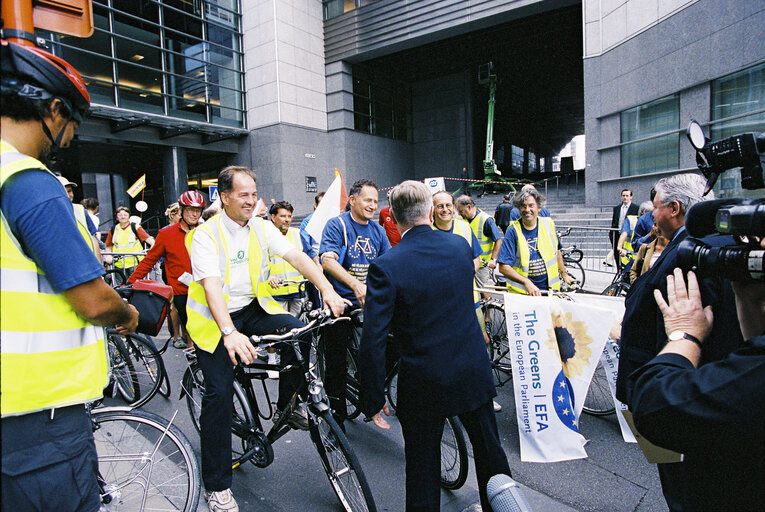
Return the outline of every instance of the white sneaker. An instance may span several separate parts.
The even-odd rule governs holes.
[[[239,512],[239,507],[234,499],[230,489],[226,489],[222,491],[209,492],[205,491],[204,495],[206,502],[207,500],[210,512]]]
[[[502,406],[497,402],[493,400],[493,408],[495,412],[499,412],[502,410]]]

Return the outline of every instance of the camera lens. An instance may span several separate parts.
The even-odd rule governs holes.
[[[685,270],[696,270],[701,276],[720,276],[735,281],[765,280],[765,274],[763,270],[763,251],[743,246],[726,246],[716,247],[710,246],[700,240],[689,237],[678,245],[677,260],[678,265]]]

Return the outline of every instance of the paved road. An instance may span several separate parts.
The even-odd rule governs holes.
[[[602,418],[583,415],[580,422],[581,432],[589,441],[586,447],[589,459],[548,464],[522,463],[519,458],[519,445],[512,388],[510,384],[498,389],[498,402],[504,406],[498,417],[502,442],[509,459],[514,478],[527,487],[527,495],[533,509],[539,511],[620,511],[653,512],[666,510],[655,468],[647,463],[638,447],[623,442],[616,419],[613,415]],[[307,432],[292,431],[274,445],[275,459],[273,464],[263,469],[247,464],[234,471],[233,490],[243,512],[317,512],[342,510],[327,480]],[[357,419],[347,426],[348,436],[368,479],[379,511],[404,511],[404,470],[403,443],[399,423],[393,417],[391,431],[385,432]],[[189,418],[185,402],[178,400],[181,376],[185,368],[185,356],[171,346],[163,357],[172,379],[172,393],[170,401],[158,396],[144,407],[168,418],[178,409],[177,423],[199,451],[199,438]],[[480,510],[475,478],[472,469],[465,487],[455,492],[442,491],[442,510],[452,512]],[[276,393],[275,381],[269,381],[268,386],[273,401]],[[207,511],[205,504],[201,503],[198,510]],[[166,340],[164,332],[156,340]]]

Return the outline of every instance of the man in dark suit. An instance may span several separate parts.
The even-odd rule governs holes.
[[[359,369],[363,401],[362,410],[379,428],[390,428],[380,412],[388,413],[384,393],[386,341],[389,330],[394,331],[401,357],[398,385],[398,414],[405,441],[407,511],[438,511],[440,507],[440,443],[445,417],[459,415],[473,447],[482,509],[491,510],[486,494],[486,484],[491,476],[501,473],[510,475],[509,466],[499,438],[492,401],[496,393],[483,337],[476,317],[472,292],[474,269],[472,253],[465,239],[432,228],[433,204],[427,187],[422,182],[406,181],[395,188],[391,196],[392,213],[403,238],[398,245],[372,263],[368,270],[365,321],[359,354]]]
[[[614,207],[613,211],[611,227],[620,230],[624,221],[628,215],[638,215],[639,209],[637,204],[632,203],[632,190],[624,188],[621,193],[621,197],[622,203]],[[620,256],[618,248],[619,231],[611,231],[610,236],[614,254],[614,260],[619,267]]]
[[[654,299],[654,290],[660,290],[663,296],[667,295],[667,277],[677,265],[676,259],[678,246],[688,235],[685,229],[685,214],[692,205],[703,200],[705,181],[700,175],[688,173],[663,178],[655,185],[653,217],[659,233],[670,241],[652,267],[634,282],[626,298],[621,337],[621,347],[616,389],[616,397],[630,406],[634,382],[628,380],[630,374],[652,359],[668,342],[663,317]],[[719,278],[706,277],[699,282],[703,306],[712,305],[715,322],[709,338],[705,345],[701,364],[722,359],[743,343],[739,330],[734,297],[729,281]],[[671,510],[682,510],[680,503],[686,488],[684,481],[685,474],[681,463],[658,465],[659,472],[665,497]],[[711,192],[707,199],[714,198]]]

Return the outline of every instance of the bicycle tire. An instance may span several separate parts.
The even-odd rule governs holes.
[[[108,353],[109,353],[112,378],[119,395],[128,403],[136,401],[140,396],[140,384],[137,379],[135,370],[129,353],[123,341],[119,336],[108,334],[107,337]]]
[[[440,484],[442,488],[449,490],[455,490],[461,488],[467,480],[468,470],[468,460],[467,447],[463,430],[461,423],[457,417],[447,417],[444,426],[443,432],[441,438],[441,463]]]
[[[344,509],[348,512],[375,512],[376,508],[372,494],[359,462],[351,447],[349,442],[345,435],[332,417],[331,410],[327,409],[319,413],[311,411],[309,415],[309,425],[310,437],[318,452],[323,467],[333,489]]]
[[[124,273],[121,269],[115,268],[105,270],[105,274],[102,276],[103,280],[113,288],[117,288],[124,285],[128,281]]]
[[[188,512],[197,511],[201,488],[199,465],[190,442],[176,425],[169,425],[168,421],[161,417],[143,410],[121,411],[95,411],[91,413],[98,460],[99,475],[102,482],[102,510],[174,510]]]
[[[512,375],[511,355],[506,324],[505,311],[503,307],[497,304],[490,303],[485,306],[486,329],[489,339],[489,350],[490,358],[495,368],[508,375]]]
[[[568,261],[579,263],[583,258],[583,252],[579,249],[572,249],[569,253],[564,255],[564,262],[570,262]]]
[[[204,392],[204,380],[201,368],[198,364],[192,363],[184,374],[182,384],[186,397],[186,403],[193,425],[197,432],[201,434],[201,426],[200,421],[202,405],[202,399]],[[233,415],[232,422],[237,422],[241,425],[254,425],[254,419],[253,414],[240,383],[234,380],[233,407]],[[249,440],[240,437],[232,431],[232,464],[251,448],[252,444]],[[251,458],[251,462],[257,465],[255,460]]]
[[[386,380],[385,387],[387,400],[393,412],[395,412],[397,408],[397,384],[399,369],[399,365],[397,362],[395,366]]]
[[[166,371],[163,374],[163,375],[159,390],[159,394],[165,398],[169,398],[172,392],[171,384],[170,383],[169,378]]]
[[[575,261],[564,260],[564,261],[568,274],[572,277],[578,282],[580,287],[584,287],[586,274],[581,264]]]
[[[166,374],[162,358],[152,341],[143,335],[132,334],[122,336],[133,365],[136,379],[140,386],[140,391],[135,400],[129,403],[134,407],[141,407],[151,400],[158,392]]]
[[[599,361],[588,389],[583,408],[583,412],[596,416],[603,416],[611,414],[615,412],[615,407],[609,383],[607,374],[600,361]]]

